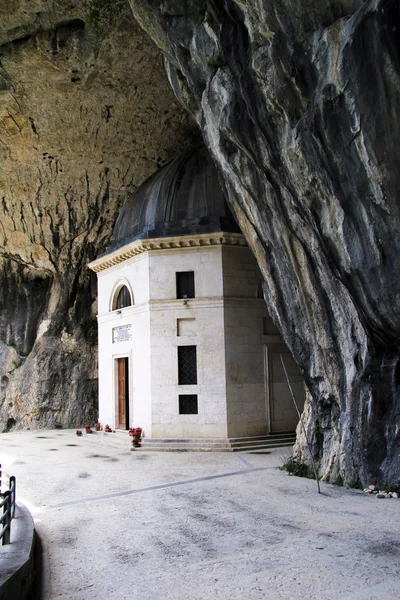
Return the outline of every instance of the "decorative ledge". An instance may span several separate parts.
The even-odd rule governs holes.
[[[227,233],[219,232],[214,234],[204,234],[185,236],[178,236],[165,238],[143,239],[136,240],[124,246],[105,256],[103,256],[91,262],[88,266],[91,270],[97,273],[122,262],[128,259],[148,251],[192,248],[221,245],[238,246],[248,246],[242,234],[238,233]]]

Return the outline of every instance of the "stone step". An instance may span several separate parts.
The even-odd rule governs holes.
[[[143,444],[138,450],[153,452],[246,452],[277,449],[275,448],[289,447],[293,446],[293,441],[288,442],[274,443],[269,443],[262,445],[248,445],[240,447],[216,447],[192,445],[168,445],[164,444],[160,446],[155,444],[149,445]]]
[[[272,433],[255,436],[249,436],[225,438],[158,438],[144,437],[143,440],[147,443],[174,443],[178,444],[185,443],[221,443],[241,441],[251,441],[277,439],[291,437],[289,438],[295,437],[295,432],[291,431],[283,432]]]
[[[246,442],[253,443],[266,441],[270,440],[273,441],[277,441],[287,439],[295,439],[295,433],[288,434],[282,435],[269,435],[253,437],[233,438],[228,438],[229,443],[241,443]]]
[[[208,444],[227,444],[227,438],[153,438],[145,437],[141,440],[148,445],[153,443],[158,445],[165,444]]]
[[[295,443],[295,432],[280,432],[277,433],[239,438],[228,438],[230,439],[219,438],[143,438],[141,449],[148,451],[202,451],[231,452],[245,452],[291,446]]]
[[[165,444],[161,446],[153,445],[148,445],[143,444],[140,448],[135,449],[140,451],[159,452],[227,452],[231,451],[228,446],[222,447],[198,446],[196,445],[167,445]]]
[[[261,442],[262,443],[266,441],[277,442],[283,440],[288,440],[295,439],[295,435],[293,432],[292,434],[278,435],[273,435],[275,436],[270,435],[254,437],[245,438],[229,438],[229,444],[244,443],[257,443]]]
[[[142,443],[141,450],[153,452],[213,452],[245,452],[258,451],[290,446],[294,445],[295,436],[292,432],[292,435],[286,434],[273,434],[261,436],[255,436],[243,438],[143,438]],[[114,433],[94,432],[90,435],[84,434],[84,438],[90,439],[93,441],[97,439],[103,443],[117,448],[128,449],[132,448],[132,438],[124,431],[118,430]]]
[[[290,438],[286,438],[278,441],[268,440],[261,442],[261,441],[256,443],[246,442],[240,443],[230,444],[230,450],[240,450],[246,448],[250,446],[254,448],[258,448],[275,447],[286,445],[294,445],[295,439]]]
[[[294,445],[294,441],[290,441],[288,442],[272,443],[268,443],[261,445],[251,445],[240,447],[232,447],[231,450],[233,452],[246,452],[264,450],[270,450],[278,448],[286,447],[290,447]]]
[[[229,451],[230,447],[228,443],[215,444],[215,443],[210,444],[192,443],[165,443],[159,444],[155,442],[150,444],[142,439],[141,446],[142,448],[151,451],[157,448],[168,450],[172,448],[175,450],[180,450],[191,449],[196,450],[198,449],[203,450],[203,449],[219,451]]]

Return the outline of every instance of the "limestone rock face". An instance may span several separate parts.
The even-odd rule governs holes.
[[[0,406],[0,432],[8,427],[75,426],[96,418],[97,386],[97,362],[96,281],[87,268],[87,263],[103,251],[109,240],[119,207],[128,193],[174,155],[193,132],[191,121],[174,97],[165,75],[160,54],[136,23],[128,6],[117,12],[100,32],[88,19],[93,1],[0,0]]]
[[[270,311],[305,376],[309,394],[304,417],[316,460],[323,478],[353,485],[377,482],[396,483],[400,475],[399,330],[400,326],[399,225],[400,156],[398,107],[400,99],[399,46],[400,8],[396,0],[206,0],[177,1],[129,0],[135,17],[165,54],[170,82],[179,100],[195,118],[227,188],[232,207],[263,272],[265,297]],[[300,430],[295,451],[309,461],[304,438]]]

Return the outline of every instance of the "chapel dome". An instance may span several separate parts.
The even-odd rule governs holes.
[[[108,250],[112,250],[137,239],[153,238],[216,232],[220,231],[231,232],[240,232],[226,202],[218,177],[216,169],[205,147],[189,148],[158,171],[142,184],[138,190],[123,205],[116,222],[111,240],[111,245]]]

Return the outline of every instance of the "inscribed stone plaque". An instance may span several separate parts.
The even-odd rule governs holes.
[[[113,343],[116,343],[128,341],[132,339],[132,330],[131,332],[132,324],[127,324],[129,325],[125,325],[113,328]]]
[[[189,319],[177,319],[177,336],[193,336],[197,335],[197,326],[196,319],[193,318]]]

